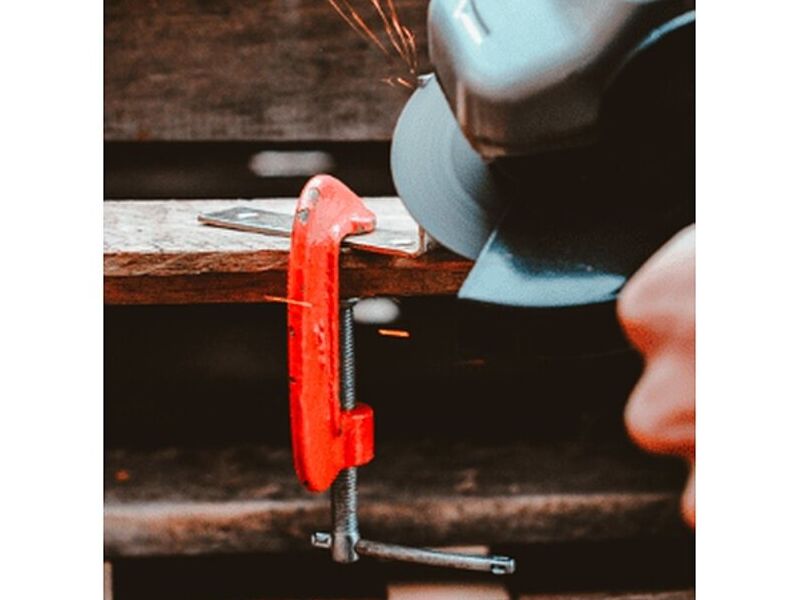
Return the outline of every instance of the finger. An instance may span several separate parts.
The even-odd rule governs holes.
[[[639,269],[622,291],[617,307],[620,322],[632,343],[643,352],[647,354],[674,340],[681,339],[694,343],[695,293],[694,227],[690,227],[677,234]]]
[[[681,500],[681,511],[684,519],[693,529],[695,526],[695,465],[694,461],[691,461],[691,470],[687,484]]]
[[[632,393],[625,411],[625,423],[633,440],[648,451],[659,453],[674,454],[688,458],[694,457],[695,441],[695,419],[694,358],[679,350],[665,350],[649,360],[642,376]]]

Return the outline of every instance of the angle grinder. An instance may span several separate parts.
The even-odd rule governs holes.
[[[391,170],[398,193],[413,217],[443,246],[476,262],[459,292],[459,298],[510,307],[553,309],[610,304],[638,267],[678,230],[694,221],[694,1],[669,0],[431,0],[428,11],[429,54],[435,72],[423,77],[399,118],[392,141]]]

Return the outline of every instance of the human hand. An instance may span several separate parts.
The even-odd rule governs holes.
[[[628,337],[644,356],[645,364],[643,374],[631,394],[625,412],[626,425],[633,440],[648,451],[679,456],[689,461],[691,470],[681,507],[684,518],[693,528],[695,524],[695,225],[680,231],[645,263],[623,289],[618,302],[618,316]]]

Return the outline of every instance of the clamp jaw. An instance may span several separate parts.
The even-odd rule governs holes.
[[[333,177],[322,175],[312,178],[304,187],[297,205],[291,236],[288,281],[288,317],[290,410],[294,465],[300,482],[311,491],[320,492],[331,488],[333,532],[312,535],[313,546],[331,549],[334,561],[345,563],[355,562],[361,556],[504,574],[513,573],[515,566],[513,559],[501,556],[479,556],[408,547],[365,540],[360,537],[357,516],[357,467],[368,463],[374,457],[374,427],[372,408],[355,402],[355,373],[352,301],[339,298],[339,250],[344,237],[372,231],[376,225],[376,217],[355,193]]]

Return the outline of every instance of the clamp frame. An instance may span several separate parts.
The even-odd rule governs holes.
[[[374,420],[372,408],[355,402],[355,372],[352,300],[341,301],[339,295],[339,256],[341,243],[346,236],[373,231],[377,219],[355,193],[331,176],[320,175],[311,179],[301,192],[292,226],[288,279],[289,395],[294,466],[299,479],[310,491],[324,491],[331,487],[332,533],[316,532],[311,539],[312,545],[331,550],[334,562],[353,563],[361,556],[501,574],[514,573],[515,560],[504,556],[481,556],[375,542],[360,538],[357,514],[357,467],[368,463],[374,456]]]

